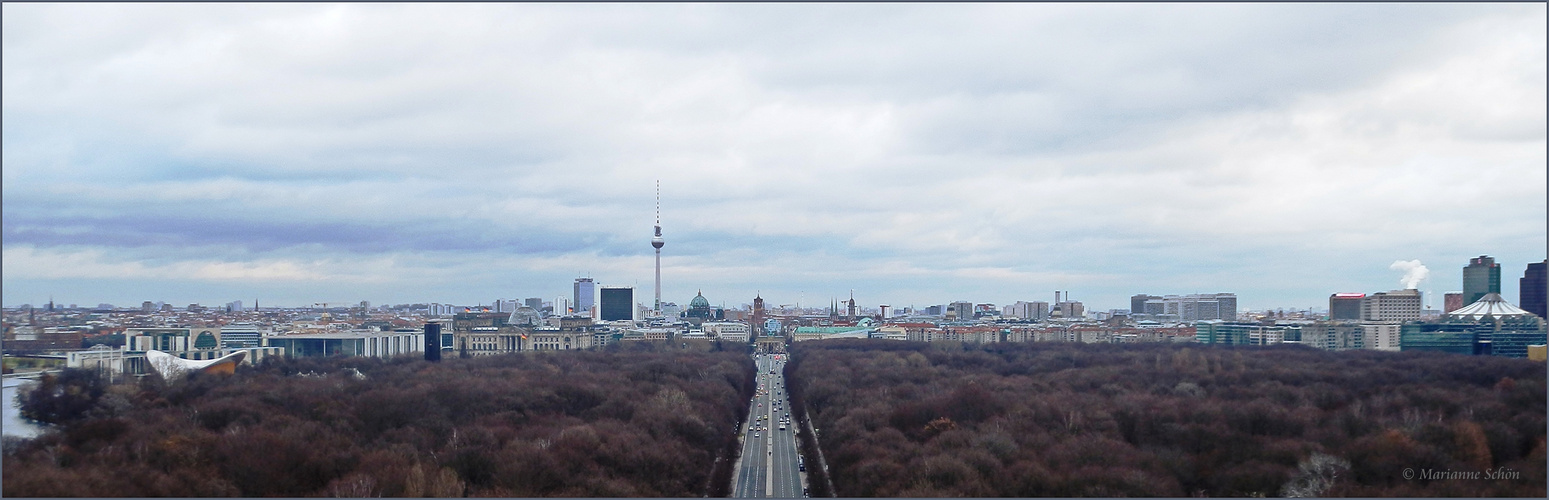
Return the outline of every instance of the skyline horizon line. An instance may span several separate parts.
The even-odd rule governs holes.
[[[857,301],[856,308],[878,310],[883,305],[895,311],[902,307],[909,307],[917,313],[919,309],[934,306],[946,306],[954,302],[970,302],[976,305],[985,304],[993,304],[1003,308],[1021,302],[1033,303],[1042,302],[1053,305],[1056,301],[1017,299],[1008,304],[1000,304],[1000,301],[983,302],[970,300],[955,300],[932,301],[924,305],[912,304],[904,305],[894,302],[880,302],[870,305]],[[440,302],[436,301],[378,301],[364,300],[373,307],[425,304],[437,304],[455,307],[495,307],[500,300],[514,300],[519,301],[533,298],[544,299],[546,295],[529,296],[515,295],[510,299],[499,297],[489,302],[459,303],[455,301]],[[1371,294],[1398,291],[1414,290],[1422,294],[1422,310],[1433,310],[1430,297],[1436,293],[1434,289],[1398,288],[1373,292],[1330,292],[1330,296],[1349,293]],[[1270,310],[1315,311],[1328,311],[1326,299],[1321,308],[1316,305],[1303,307],[1297,306],[1243,307],[1241,312]],[[87,305],[77,301],[55,302],[51,300],[57,309],[67,303],[75,305],[77,309],[89,309],[102,304],[112,305],[116,309],[134,309],[135,307],[99,301],[96,305]],[[1079,303],[1092,312],[1101,312],[1106,313],[1116,310],[1130,310],[1126,308],[1094,308],[1087,302],[1070,300],[1069,290],[1054,290],[1065,294],[1060,301]],[[810,305],[801,306],[799,302],[769,306],[770,300],[764,297],[766,311],[787,306],[802,309],[825,309],[833,306]],[[304,302],[299,305],[290,305],[278,300],[279,305],[272,305],[267,308],[288,309],[300,309],[315,308],[311,305],[335,303],[322,301]],[[1185,293],[1172,293],[1157,295],[1161,297],[1218,294],[1230,294],[1242,298],[1235,292],[1224,291],[1218,292],[1208,292],[1196,291]],[[25,302],[12,305],[0,305],[3,309],[25,309],[28,305],[37,310],[44,304]],[[216,308],[226,305],[233,301],[214,301],[209,306],[205,302],[191,301],[189,305]],[[323,308],[329,309],[358,307],[359,301],[342,301],[335,306]],[[147,302],[172,305],[177,308],[186,308],[186,305],[182,306],[175,305],[175,301],[158,300],[154,301],[141,300],[141,303]],[[736,303],[737,311],[742,307],[752,308],[752,299],[745,303]],[[636,301],[637,308],[651,309],[650,303]],[[845,302],[837,295],[829,299],[842,306]],[[618,285],[606,285],[599,282],[596,286],[598,290],[605,287],[618,287]],[[1460,289],[1440,292],[1442,294],[1463,293]],[[727,301],[721,300],[720,308],[727,309]],[[552,300],[545,299],[544,303],[554,305]],[[1156,295],[1148,292],[1134,295]],[[625,288],[637,289],[639,286],[626,286]],[[760,297],[762,292],[754,293],[755,298]],[[677,304],[669,301],[660,304]],[[1505,297],[1504,290],[1498,293]],[[246,304],[244,304],[244,311],[248,310]],[[255,298],[255,305],[260,302]],[[244,299],[236,299],[235,301],[244,301]],[[563,294],[555,297],[565,297]],[[653,311],[659,312],[659,308]]]

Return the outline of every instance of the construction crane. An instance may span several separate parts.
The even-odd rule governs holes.
[[[326,325],[331,319],[331,315],[328,310],[327,303],[314,303],[314,306],[322,306],[323,312],[320,316],[320,321]]]

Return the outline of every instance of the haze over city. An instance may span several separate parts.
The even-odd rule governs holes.
[[[697,293],[733,308],[759,295],[774,303],[822,307],[854,290],[859,303],[925,306],[955,301],[1049,300],[1060,289],[1095,310],[1127,307],[1132,294],[1236,293],[1240,309],[1325,306],[1330,293],[1393,290],[1421,264],[1431,272],[1415,282],[1431,307],[1462,286],[1460,268],[1486,253],[1502,265],[1505,299],[1518,303],[1516,279],[1546,248],[1546,13],[1544,4],[934,5],[420,5],[214,4],[96,5],[7,3],[3,7],[3,303],[221,304],[235,299],[287,306],[334,302],[481,304],[497,298],[565,296],[576,276],[636,288],[643,303],[652,289],[655,181],[661,184],[663,300],[684,304]]]

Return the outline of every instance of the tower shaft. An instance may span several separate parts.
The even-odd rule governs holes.
[[[660,265],[661,249],[657,248],[655,252],[656,254],[655,277],[655,299],[654,310],[659,313],[661,310],[661,269]]]

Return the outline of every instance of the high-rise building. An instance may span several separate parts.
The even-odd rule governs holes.
[[[651,243],[655,250],[655,296],[652,310],[659,314],[661,310],[661,250],[664,245],[664,240],[662,236],[660,217],[660,181],[657,180],[656,218],[655,231]]]
[[[574,283],[574,298],[573,296],[574,309],[573,314],[585,316],[589,315],[595,300],[595,284],[592,278],[577,278]]]
[[[606,321],[634,320],[634,287],[619,287],[601,286],[599,292],[599,315],[601,320]]]
[[[1416,321],[1420,319],[1421,303],[1421,293],[1414,289],[1408,289],[1374,293],[1362,299],[1361,321]]]
[[[947,315],[950,319],[961,320],[970,320],[974,318],[973,311],[974,307],[973,303],[964,301],[953,302],[948,306]]]
[[[1335,293],[1330,296],[1329,301],[1330,320],[1361,320],[1362,304],[1363,300],[1366,295],[1363,293]]]
[[[541,310],[543,307],[543,300],[540,298],[525,298],[525,305],[534,309],[535,310]]]
[[[424,346],[423,344],[424,358],[427,361],[440,361],[441,357],[442,344],[441,335],[441,323],[429,322],[424,324],[423,329],[423,334]]]
[[[1444,313],[1451,313],[1451,312],[1461,308],[1465,305],[1462,300],[1463,296],[1463,292],[1448,292],[1444,294]]]
[[[1521,308],[1542,318],[1546,318],[1546,309],[1549,309],[1549,292],[1546,292],[1546,287],[1549,287],[1549,258],[1542,262],[1528,264],[1523,276],[1519,281],[1519,300]]]
[[[1024,301],[1019,301],[1007,307],[1006,314],[1008,316],[1026,320],[1042,320],[1047,318],[1049,310],[1048,303],[1039,301],[1030,302]]]
[[[1175,315],[1177,319],[1184,321],[1215,320],[1236,321],[1236,295],[1231,293],[1210,294],[1168,295],[1162,297],[1148,296],[1141,311],[1135,311],[1133,299],[1139,296],[1132,297],[1132,312],[1153,315]]]
[[[1160,301],[1163,297],[1143,294],[1138,294],[1131,297],[1131,314],[1149,314],[1146,309],[1147,301],[1154,300]]]
[[[1500,293],[1501,287],[1500,267],[1491,256],[1482,255],[1477,258],[1470,259],[1470,264],[1463,269],[1463,304],[1467,305],[1476,302],[1487,293]]]

